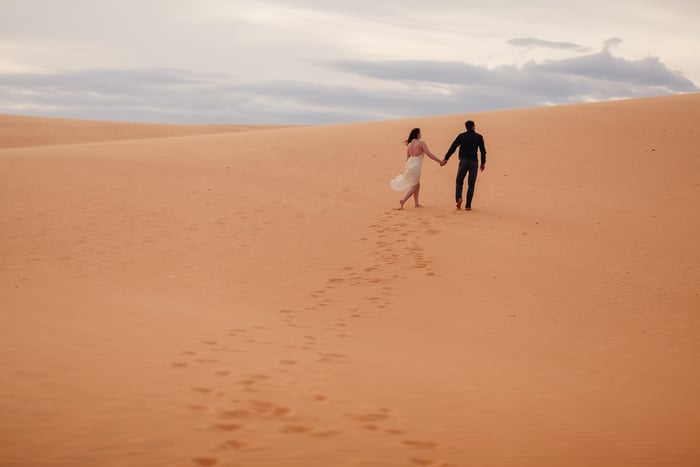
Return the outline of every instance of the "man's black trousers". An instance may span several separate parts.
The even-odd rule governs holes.
[[[460,159],[456,180],[456,196],[455,201],[462,199],[464,180],[468,174],[468,185],[466,201],[466,207],[471,207],[471,204],[474,192],[479,166],[478,161],[464,159]]]

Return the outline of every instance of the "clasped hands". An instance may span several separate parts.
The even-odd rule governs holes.
[[[442,159],[444,160],[438,161],[441,167],[447,164],[447,159]],[[483,163],[480,167],[480,171],[484,171],[485,167],[485,166]]]

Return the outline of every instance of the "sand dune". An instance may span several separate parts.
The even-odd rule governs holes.
[[[689,466],[700,465],[700,315],[700,265],[699,94],[681,96],[346,125],[203,133],[202,128],[170,127],[130,132],[129,141],[117,141],[111,128],[90,143],[96,131],[89,123],[64,121],[73,134],[61,140],[17,116],[1,119],[10,143],[0,153],[2,327],[0,331],[0,466],[63,466]],[[387,183],[402,170],[407,132],[418,125],[431,150],[441,157],[468,117],[485,137],[490,159],[479,177],[473,212],[455,211],[453,200],[456,157],[444,167],[424,161],[420,209],[394,210],[400,196]]]
[[[185,136],[201,134],[211,134],[248,131],[283,127],[283,126],[206,124],[193,125],[163,124],[82,120],[23,116],[0,114],[0,148],[7,148],[103,142],[114,142],[127,140]]]

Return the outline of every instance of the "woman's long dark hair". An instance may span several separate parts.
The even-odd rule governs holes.
[[[413,128],[410,133],[408,138],[405,142],[405,144],[409,144],[412,140],[417,139],[420,133],[420,129],[418,128]]]

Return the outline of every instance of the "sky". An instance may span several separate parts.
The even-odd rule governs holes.
[[[587,0],[492,0],[481,2],[466,0],[354,0],[350,2],[327,0],[0,0],[0,113],[94,119],[176,123],[329,124],[396,119],[697,92],[700,85],[700,2],[696,0]]]

